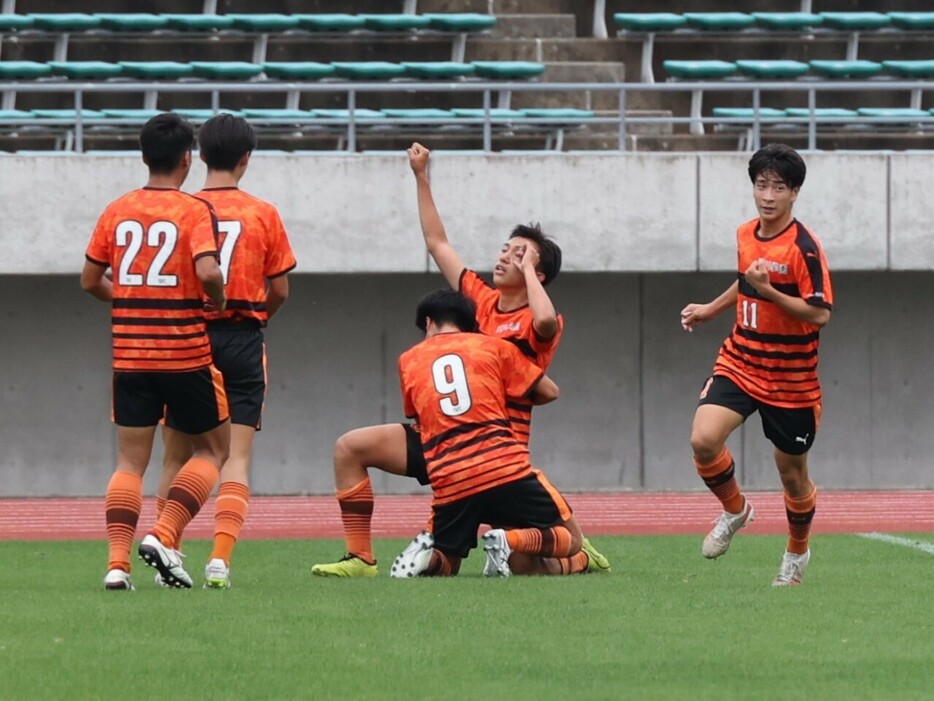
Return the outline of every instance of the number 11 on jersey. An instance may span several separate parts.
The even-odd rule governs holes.
[[[750,328],[757,329],[758,315],[758,306],[757,302],[752,302],[748,300],[742,300],[742,326]]]

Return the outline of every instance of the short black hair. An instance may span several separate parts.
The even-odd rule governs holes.
[[[543,285],[550,283],[560,272],[562,260],[562,253],[560,248],[553,239],[545,234],[538,223],[532,224],[527,225],[518,225],[511,232],[509,239],[520,237],[534,241],[538,246],[540,258],[538,268],[544,275]]]
[[[209,169],[221,171],[233,171],[242,157],[256,148],[257,138],[254,129],[244,118],[225,113],[221,113],[206,121],[199,130],[198,139],[201,156]]]
[[[473,301],[456,291],[449,289],[439,289],[424,296],[418,303],[415,322],[417,327],[424,333],[427,329],[426,319],[430,319],[434,324],[452,323],[463,332],[476,332],[478,328],[476,317],[476,307]]]
[[[806,175],[806,166],[802,158],[797,151],[786,145],[773,143],[760,148],[751,158],[748,165],[748,173],[752,184],[762,173],[773,172],[777,175],[793,189],[798,189],[803,185]]]
[[[169,175],[177,169],[185,154],[191,151],[194,141],[194,130],[191,124],[176,113],[166,112],[155,116],[148,120],[140,132],[139,142],[143,158],[152,174]]]

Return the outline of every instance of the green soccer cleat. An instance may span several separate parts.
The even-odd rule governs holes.
[[[582,538],[581,550],[588,555],[588,560],[587,573],[606,573],[611,571],[611,566],[607,558],[594,548],[590,541],[586,538]]]
[[[354,577],[358,578],[375,577],[379,574],[378,568],[376,564],[370,564],[355,555],[349,553],[337,562],[328,564],[317,564],[312,567],[312,574],[316,576],[329,577]]]

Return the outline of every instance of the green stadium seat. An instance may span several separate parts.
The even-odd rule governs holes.
[[[519,110],[523,117],[541,119],[566,119],[575,121],[578,120],[591,118],[594,116],[594,112],[590,110],[567,108],[528,108]]]
[[[168,26],[169,20],[163,16],[149,13],[95,13],[94,16],[100,19],[102,28],[118,31],[150,31]]]
[[[267,77],[291,80],[315,80],[335,75],[335,68],[329,64],[313,62],[267,62],[262,65]]]
[[[213,109],[195,108],[177,108],[172,111],[187,119],[198,121],[205,121],[218,114],[224,113],[236,116],[242,116],[242,112],[235,110],[220,109],[216,113]]]
[[[263,72],[263,65],[251,63],[234,61],[226,62],[209,62],[195,61],[190,64],[193,68],[195,75],[206,78],[215,79],[245,80],[256,76]]]
[[[130,121],[135,121],[144,122],[162,113],[164,110],[148,109],[102,109],[101,111],[104,117],[122,119]]]
[[[191,32],[227,29],[233,27],[234,21],[232,17],[224,15],[208,14],[184,14],[169,13],[160,15],[168,20],[168,27],[182,31]]]
[[[123,74],[147,80],[174,79],[192,75],[194,71],[192,64],[170,61],[136,62],[120,61],[119,65],[123,68]]]
[[[805,75],[811,69],[807,63],[790,60],[737,60],[735,63],[739,73],[757,78],[791,79]]]
[[[35,24],[35,19],[30,16],[10,13],[0,14],[0,31],[7,31],[23,29],[31,27]]]
[[[736,31],[750,27],[755,23],[755,19],[749,14],[737,12],[699,12],[697,13],[683,13],[685,18],[690,26],[707,31]]]
[[[0,121],[22,121],[34,119],[35,115],[31,112],[17,109],[0,109]]]
[[[83,13],[31,13],[27,16],[32,18],[36,28],[59,32],[80,31],[101,27],[101,19],[94,15]]]
[[[248,119],[278,121],[293,119],[308,119],[314,116],[311,111],[296,109],[279,109],[257,108],[246,108],[242,110],[242,116]]]
[[[403,62],[399,65],[404,67],[406,76],[416,78],[426,78],[442,80],[472,75],[476,72],[475,65],[451,61],[449,62]]]
[[[883,67],[888,71],[899,76],[911,78],[926,78],[934,76],[934,60],[891,60],[882,62]]]
[[[498,19],[494,15],[474,13],[426,13],[420,16],[429,19],[429,27],[438,31],[459,32],[477,32],[489,29],[496,25]]]
[[[928,111],[920,109],[906,108],[859,108],[857,111],[860,116],[870,117],[891,118],[915,118],[928,116]]]
[[[756,116],[756,110],[749,108],[716,107],[712,109],[712,115],[716,117],[732,119],[737,119],[754,120]],[[786,110],[765,107],[761,107],[758,112],[760,119],[770,119],[772,120],[786,116]]]
[[[881,63],[863,60],[813,60],[808,63],[813,71],[823,76],[834,78],[866,78],[876,75],[882,71],[883,67]]]
[[[383,80],[401,76],[407,71],[404,67],[395,63],[374,61],[372,62],[335,62],[331,64],[339,76],[353,79],[366,80]]]
[[[841,108],[814,108],[814,114],[815,120],[819,121],[825,119],[853,118],[859,115],[856,110]],[[788,117],[797,118],[810,118],[811,112],[808,108],[788,108],[784,111]]]
[[[660,13],[614,13],[613,18],[614,22],[619,29],[632,32],[648,32],[671,31],[686,26],[687,20],[684,16],[672,13],[664,12]]]
[[[407,119],[424,121],[427,120],[442,120],[454,118],[454,114],[448,110],[431,108],[413,109],[406,109],[386,108],[379,111],[388,118],[399,119]]]
[[[345,32],[364,28],[365,20],[360,16],[349,14],[295,14],[291,16],[298,19],[299,28],[312,31],[329,32]]]
[[[34,109],[30,111],[36,118],[66,120],[77,120],[79,111],[74,109]],[[80,115],[82,119],[99,119],[105,117],[101,111],[88,109],[80,110]]]
[[[484,109],[478,108],[452,108],[451,111],[456,117],[470,119],[484,119],[487,113]],[[489,110],[489,117],[496,120],[521,118],[525,115],[519,110],[495,108]]]
[[[851,31],[872,30],[881,28],[890,25],[892,20],[888,15],[877,12],[821,12],[820,15],[823,20],[824,26]]]
[[[401,14],[361,14],[359,15],[364,20],[366,28],[378,31],[385,31],[398,32],[428,28],[432,21],[427,17],[423,15]]]
[[[277,32],[297,28],[299,24],[298,18],[292,15],[272,13],[268,14],[226,14],[232,20],[234,28],[252,32]]]
[[[821,25],[823,21],[822,17],[816,14],[803,12],[753,12],[752,15],[757,25],[770,30],[795,31]]]
[[[0,61],[0,78],[5,79],[33,79],[50,75],[53,69],[48,64],[31,61]]]
[[[474,61],[472,63],[478,76],[485,78],[501,80],[508,80],[512,79],[523,80],[539,76],[545,71],[545,65],[542,63],[522,61]]]
[[[891,20],[892,24],[902,29],[913,30],[929,30],[934,29],[934,12],[889,12],[888,16]]]
[[[86,80],[97,79],[103,79],[118,76],[124,71],[120,64],[100,61],[52,61],[47,64],[51,67],[53,74],[65,76],[69,78]]]
[[[738,69],[735,63],[717,60],[667,60],[662,63],[666,73],[673,78],[688,79],[715,79],[729,77],[736,74]]]
[[[338,120],[345,122],[350,119],[350,110],[344,109],[315,109],[311,111],[314,116],[320,118]],[[386,116],[378,111],[369,109],[359,108],[353,111],[354,119],[382,119]]]

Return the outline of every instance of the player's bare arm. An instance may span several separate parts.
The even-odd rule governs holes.
[[[726,310],[735,308],[738,297],[738,280],[714,300],[705,304],[699,304],[693,303],[688,305],[682,310],[680,315],[682,328],[686,331],[691,332],[698,326],[717,317]]]
[[[458,253],[449,243],[445,229],[433,199],[428,172],[430,152],[427,148],[416,142],[407,150],[410,166],[415,177],[417,189],[417,198],[421,228],[427,249],[452,289],[458,290],[461,273],[464,269],[464,264]]]
[[[287,274],[268,279],[267,299],[266,304],[268,317],[272,318],[285,302],[289,294],[289,286]]]
[[[82,271],[80,282],[82,289],[101,301],[110,302],[113,300],[113,285],[111,280],[106,277],[107,266],[100,265],[86,260]]]
[[[224,279],[216,258],[211,255],[206,255],[199,258],[195,263],[196,272],[204,290],[211,301],[214,311],[221,312],[225,310],[227,301],[224,286]]]
[[[764,298],[774,303],[787,313],[795,318],[819,327],[826,325],[829,321],[831,313],[829,309],[812,305],[800,298],[790,296],[779,291],[771,285],[765,260],[760,258],[752,262],[745,272],[746,281]]]
[[[532,246],[523,246],[518,252],[513,262],[523,274],[526,285],[529,307],[532,313],[534,331],[539,338],[546,341],[551,340],[559,330],[557,314],[553,304],[542,283],[542,274],[536,270],[540,260],[540,253]]]
[[[534,406],[539,406],[553,402],[559,398],[559,387],[553,380],[544,374],[542,378],[531,392],[530,398]]]

